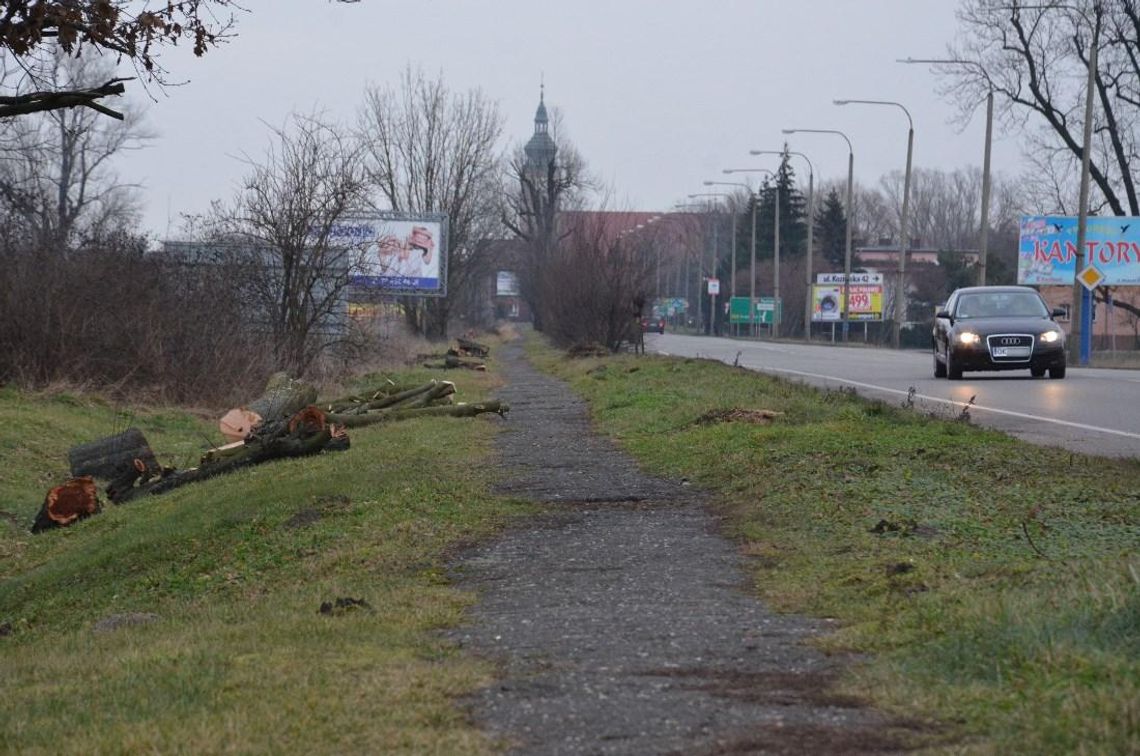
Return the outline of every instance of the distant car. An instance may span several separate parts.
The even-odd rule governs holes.
[[[645,318],[643,317],[641,322],[642,326],[642,331],[648,333],[657,333],[664,334],[666,321],[665,318]]]
[[[936,314],[932,335],[934,376],[960,380],[964,371],[996,371],[1028,369],[1032,377],[1042,377],[1047,371],[1051,379],[1063,379],[1066,373],[1065,334],[1054,318],[1065,315],[1062,309],[1050,310],[1036,289],[1019,286],[984,286],[957,289]]]

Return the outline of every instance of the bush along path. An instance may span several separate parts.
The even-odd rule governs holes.
[[[806,642],[828,629],[825,622],[771,612],[751,596],[742,559],[734,545],[718,534],[718,523],[698,493],[685,485],[643,475],[628,456],[590,430],[585,404],[563,383],[540,373],[528,364],[517,341],[501,354],[507,386],[499,393],[516,410],[498,441],[507,476],[502,492],[548,504],[544,516],[460,557],[454,565],[459,584],[480,594],[467,625],[452,635],[464,648],[500,663],[500,678],[468,699],[475,721],[510,748],[527,753],[881,753],[905,750],[915,733],[908,727],[831,690],[844,660],[824,655]]]

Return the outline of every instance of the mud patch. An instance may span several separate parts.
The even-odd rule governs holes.
[[[906,752],[914,747],[907,735],[894,732],[889,728],[843,727],[779,723],[761,726],[758,732],[723,741],[703,753],[711,755],[740,754],[764,754],[798,756],[805,754],[821,755],[840,754],[877,754]]]
[[[837,675],[831,671],[805,671],[799,672],[779,670],[743,672],[732,669],[691,668],[659,670],[645,673],[650,676],[673,678],[690,682],[681,682],[681,688],[697,690],[716,696],[764,705],[791,706],[803,705],[849,709],[864,708],[866,703],[856,697],[838,693],[833,690]]]
[[[713,410],[705,413],[695,420],[693,424],[700,425],[716,423],[735,422],[764,425],[770,424],[785,413],[763,409],[732,408]]]
[[[115,614],[101,619],[94,624],[92,630],[97,633],[111,632],[122,628],[149,624],[159,620],[159,615],[147,612],[132,612],[128,613]]]

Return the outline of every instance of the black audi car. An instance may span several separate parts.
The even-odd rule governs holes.
[[[949,298],[945,306],[936,313],[933,329],[933,350],[934,376],[960,380],[964,371],[990,371],[1028,369],[1032,377],[1042,377],[1047,371],[1052,379],[1063,379],[1066,373],[1065,334],[1053,319],[1064,314],[1063,310],[1049,308],[1036,289],[1019,286],[984,286],[957,289]]]

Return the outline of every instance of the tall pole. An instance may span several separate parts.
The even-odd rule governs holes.
[[[990,198],[990,172],[992,137],[994,93],[991,80],[984,67],[974,61],[962,59],[917,59],[909,57],[905,59],[897,59],[897,62],[909,64],[960,65],[978,69],[986,81],[988,89],[986,101],[986,121],[982,179],[981,220],[977,285],[984,286],[987,281],[987,262]]]
[[[810,334],[811,316],[813,311],[812,292],[812,271],[814,246],[813,241],[814,215],[814,167],[811,160],[803,152],[787,150],[785,146],[785,150],[750,150],[750,155],[795,155],[804,159],[808,166],[809,174],[809,181],[807,201],[807,242],[806,265],[805,321],[804,334],[805,340],[810,341]]]
[[[901,339],[901,332],[906,319],[907,310],[906,269],[906,260],[909,243],[908,215],[912,168],[912,161],[914,134],[913,125],[908,130],[908,139],[902,211],[900,222],[900,235],[898,273],[898,280],[896,288],[895,322],[892,331],[892,346],[896,349],[900,349]]]
[[[1094,27],[1088,63],[1082,151],[1076,259],[1075,270],[1078,275],[1086,265],[1085,253],[1089,197],[1092,123],[1093,117],[1093,95],[1097,65],[1099,36],[1101,27],[1101,9],[1098,3],[1094,8]],[[1073,312],[1070,344],[1076,343],[1078,351],[1078,365],[1088,365],[1091,339],[1085,320],[1086,313],[1085,290],[1079,280],[1075,280],[1073,286]]]
[[[852,244],[852,233],[854,220],[853,205],[853,151],[849,151],[849,158],[846,203],[847,211],[845,244],[844,277],[842,310],[843,314],[842,327],[842,340],[846,343],[849,337],[849,325],[850,321],[849,304],[849,296],[851,272]]]
[[[709,280],[710,282],[709,288],[711,289],[711,280],[717,277],[717,255],[719,243],[719,222],[716,214],[710,214],[710,218],[713,224],[713,236],[711,254],[711,263]],[[716,310],[717,294],[710,291],[710,310],[708,331],[709,335],[716,335],[717,325],[717,314]]]
[[[914,134],[913,120],[907,108],[899,102],[883,100],[851,99],[837,99],[832,102],[837,105],[859,104],[895,107],[903,111],[908,121],[908,131],[907,150],[903,200],[901,208],[899,253],[894,314],[891,331],[893,348],[899,348],[901,328],[905,319],[906,305],[905,263],[909,241],[908,216]]]
[[[756,263],[756,214],[759,197],[758,193],[753,193],[752,200],[751,223],[750,260],[749,293],[749,329],[750,335],[756,335],[757,327],[755,322],[756,308],[756,296],[755,287],[756,275],[755,271]]]
[[[772,317],[771,335],[774,340],[779,334],[780,273],[780,184],[778,173],[774,185],[775,193],[774,208],[774,306]]]
[[[737,238],[737,209],[736,200],[734,197],[732,207],[732,236],[731,259],[731,269],[730,298],[734,298],[736,294],[735,282],[736,276],[736,260]]]
[[[991,150],[994,95],[991,88],[987,95],[985,139],[982,184],[982,193],[980,219],[981,224],[980,233],[980,246],[978,278],[978,285],[986,285],[989,220],[991,181]]]
[[[812,272],[814,248],[813,243],[814,211],[814,170],[809,170],[808,213],[807,247],[806,258],[806,287],[804,337],[805,341],[810,342],[811,338],[811,326],[813,310],[813,303],[812,292],[813,276]]]
[[[851,271],[853,216],[853,176],[854,166],[853,146],[850,140],[844,132],[832,129],[810,129],[799,128],[782,130],[784,134],[803,133],[832,134],[843,138],[849,149],[846,214],[845,267],[842,302],[842,340],[847,342],[849,330],[849,318],[848,305]]]

